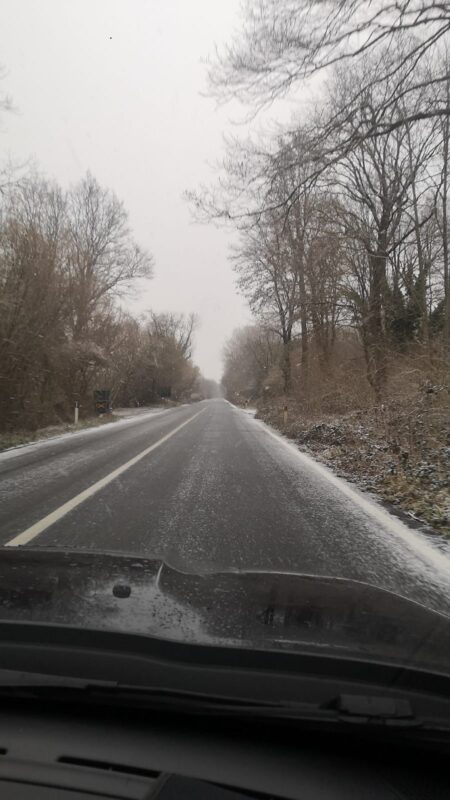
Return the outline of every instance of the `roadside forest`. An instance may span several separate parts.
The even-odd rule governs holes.
[[[131,233],[125,208],[113,192],[101,186],[89,173],[76,185],[67,190],[37,174],[5,179],[0,198],[0,432],[32,430],[73,419],[75,402],[80,406],[80,417],[93,415],[95,389],[111,389],[113,406],[147,405],[165,399],[177,400],[200,396],[203,389],[208,390],[191,358],[193,336],[197,322],[194,315],[148,312],[138,319],[121,309],[120,301],[140,280],[151,278],[153,266],[152,256],[137,245]]]
[[[243,7],[242,27],[228,47],[217,54],[210,67],[210,93],[221,101],[240,101],[245,111],[246,134],[228,139],[217,182],[189,196],[197,219],[229,225],[235,233],[231,256],[239,288],[253,312],[254,325],[236,331],[225,346],[223,383],[229,400],[258,407],[260,416],[276,425],[335,468],[436,527],[450,530],[450,279],[449,274],[450,2],[391,1],[248,0]],[[282,122],[288,100],[289,122]]]

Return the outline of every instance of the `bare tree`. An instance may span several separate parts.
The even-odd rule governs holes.
[[[280,348],[278,336],[270,330],[257,325],[235,329],[224,346],[223,355],[224,369],[222,382],[227,398],[240,404],[244,404],[255,400],[275,385],[277,390],[281,389],[283,382],[278,380],[279,376]]]
[[[192,363],[191,356],[193,341],[193,334],[198,321],[195,314],[156,313],[150,311],[150,318],[145,328],[145,341],[144,348],[146,360],[148,378],[151,382],[153,395],[168,397],[175,400],[185,397],[192,391],[199,374],[197,367]]]
[[[306,278],[308,289],[308,316],[310,320],[311,333],[322,371],[327,373],[331,368],[331,364],[338,327],[348,321],[347,307],[343,297],[343,290],[346,274],[346,268],[344,256],[344,245],[341,234],[340,219],[341,209],[340,205],[321,194],[316,200],[316,212],[307,230],[309,242],[306,267]]]
[[[83,335],[92,313],[105,297],[125,293],[136,279],[152,277],[152,260],[149,254],[139,248],[132,239],[128,225],[127,214],[122,204],[112,192],[101,187],[92,175],[88,175],[69,192],[67,199],[67,235],[68,245],[67,268],[74,314],[73,319],[73,331],[75,338]]]
[[[162,313],[150,312],[150,323],[149,330],[161,338],[172,338],[183,357],[190,358],[192,354],[193,336],[199,323],[197,315],[192,313],[186,315],[169,312]]]
[[[352,267],[359,282],[364,278],[367,285],[363,295],[359,295],[357,314],[368,362],[368,377],[378,399],[384,394],[386,382],[387,329],[389,322],[391,295],[387,272],[393,252],[403,238],[414,235],[418,262],[418,277],[414,289],[420,313],[422,334],[426,336],[427,316],[425,293],[429,266],[424,257],[420,233],[421,227],[433,213],[419,205],[419,195],[431,181],[425,174],[437,148],[433,128],[416,130],[409,123],[379,137],[362,139],[329,173],[329,186],[345,203],[345,238],[354,240],[347,252],[354,255],[356,241],[363,249],[367,266],[365,273],[361,269],[361,258],[359,253]],[[360,73],[354,72],[351,76],[343,69],[338,69],[333,89],[336,104],[342,107],[361,85],[365,85],[365,74],[375,66],[369,62]],[[363,92],[360,112],[348,122],[349,136],[355,130],[360,130],[362,124],[370,126],[370,121],[378,106],[380,89],[376,86]],[[394,105],[391,112],[394,117],[398,112]]]
[[[450,120],[450,115],[440,117],[439,123],[440,143],[440,177],[437,202],[437,220],[441,231],[442,243],[443,289],[443,319],[444,339],[448,347],[450,346],[450,277],[449,254],[449,238],[448,218],[449,210],[448,203]],[[431,94],[436,104],[445,102],[450,107],[450,64],[447,46],[441,53],[441,59],[445,66],[447,78],[444,82],[432,87]]]
[[[270,220],[266,217],[257,227],[242,233],[239,246],[235,248],[234,264],[239,276],[238,285],[244,295],[248,300],[251,309],[261,324],[280,337],[283,345],[283,360],[284,392],[289,393],[291,386],[291,347],[295,326],[299,318],[300,297],[299,274],[296,263],[281,225],[273,216]]]

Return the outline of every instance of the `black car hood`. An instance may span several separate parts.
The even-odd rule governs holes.
[[[345,579],[276,572],[233,571],[198,574],[181,572],[162,561],[116,554],[4,548],[0,552],[0,620],[47,622],[86,628],[127,632],[190,643],[303,652],[318,652],[402,664],[412,664],[449,673],[450,618],[390,592],[362,583]]]

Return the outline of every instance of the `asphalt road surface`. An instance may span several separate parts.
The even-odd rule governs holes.
[[[410,530],[397,518],[297,450],[262,423],[223,400],[213,400],[128,419],[113,424],[0,453],[0,545],[120,551],[164,559],[174,567],[196,571],[235,569],[277,570],[351,578],[381,586],[441,610],[450,611],[450,559],[431,545],[423,534]]]

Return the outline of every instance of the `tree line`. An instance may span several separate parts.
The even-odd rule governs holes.
[[[229,395],[255,396],[266,391],[294,393],[306,400],[322,390],[348,397],[354,381],[371,402],[382,404],[403,363],[419,382],[432,367],[447,378],[450,341],[450,298],[448,216],[450,74],[447,44],[450,25],[450,3],[353,0],[347,3],[312,0],[247,0],[242,30],[210,68],[211,93],[222,99],[237,98],[250,104],[252,115],[286,95],[300,106],[292,121],[266,136],[229,139],[219,183],[189,196],[200,219],[230,222],[238,233],[232,256],[241,293],[247,298],[255,318],[255,326],[236,332],[225,348],[225,383]],[[300,103],[307,80],[315,90],[314,101]]]
[[[136,244],[129,227],[127,211],[113,192],[103,188],[90,173],[68,191],[36,174],[5,182],[0,198],[0,429],[35,428],[72,418],[75,402],[81,407],[81,414],[93,413],[93,390],[110,388],[114,406],[124,406],[154,403],[161,398],[183,399],[202,392],[202,377],[191,359],[193,336],[197,322],[194,315],[149,312],[138,319],[123,310],[119,301],[138,280],[151,277],[153,266],[152,256]]]

